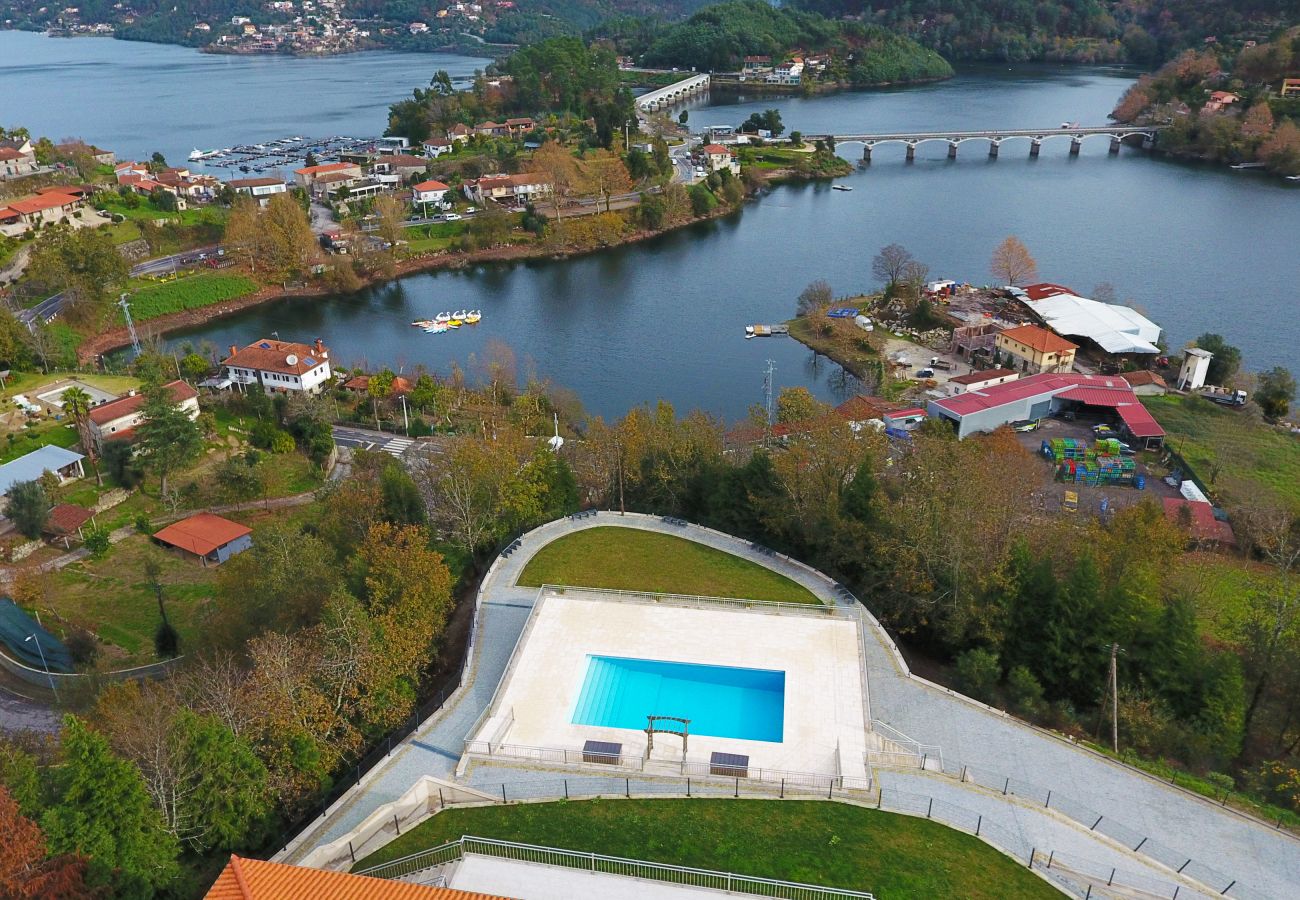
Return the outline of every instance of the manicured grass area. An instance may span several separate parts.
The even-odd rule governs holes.
[[[199,224],[210,221],[223,221],[228,212],[218,207],[193,207],[180,211],[165,211],[157,209],[148,199],[141,198],[137,206],[129,206],[122,198],[107,194],[97,194],[94,201],[96,208],[103,209],[114,215],[121,215],[128,221],[159,221],[170,220],[187,226]]]
[[[611,526],[587,529],[560,538],[543,548],[529,561],[518,582],[529,587],[549,584],[807,603],[820,601],[809,591],[782,575],[752,562],[682,538],[637,529]]]
[[[133,318],[140,321],[183,310],[202,307],[253,293],[258,289],[258,284],[241,275],[212,272],[204,272],[163,283],[148,285],[134,292],[129,299]],[[120,310],[116,315],[121,318]]]
[[[447,222],[433,224],[406,229],[407,250],[413,253],[424,253],[445,250],[453,246],[466,229],[465,222]]]
[[[202,609],[210,595],[215,570],[202,568],[198,563],[154,547],[147,535],[135,534],[113,546],[103,560],[81,560],[48,576],[46,595],[38,605],[43,622],[50,628],[56,622],[83,627],[98,635],[105,646],[100,653],[114,667],[145,664],[154,661],[153,636],[160,620],[156,597],[146,580],[143,563],[149,555],[160,562],[167,615],[182,637],[182,649],[193,647],[198,634]],[[98,516],[101,525],[106,516]]]
[[[0,463],[6,463],[25,455],[43,446],[50,445],[68,448],[77,443],[78,435],[74,427],[49,420],[45,420],[34,425],[5,435],[5,440],[0,446]]]
[[[832,802],[755,800],[603,800],[448,810],[419,825],[358,864],[359,869],[424,850],[465,834],[871,892],[878,897],[954,898],[1016,900],[1059,897],[1054,888],[1014,861],[974,837],[929,821]]]
[[[1246,410],[1224,408],[1200,398],[1171,396],[1143,398],[1143,402],[1168,433],[1167,443],[1187,460],[1221,503],[1227,506],[1276,504],[1300,510],[1300,440],[1257,420]]]

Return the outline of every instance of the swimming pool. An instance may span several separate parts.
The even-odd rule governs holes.
[[[573,724],[645,730],[648,714],[690,718],[689,734],[773,742],[783,741],[785,678],[783,671],[685,663],[608,656],[588,655],[588,667],[572,719]]]

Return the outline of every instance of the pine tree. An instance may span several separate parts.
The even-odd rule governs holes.
[[[155,385],[145,390],[145,401],[142,407],[142,419],[137,429],[137,447],[145,465],[159,475],[162,494],[168,493],[168,476],[194,459],[201,453],[203,441],[199,427],[190,417],[188,412],[178,406],[170,390],[164,385]]]

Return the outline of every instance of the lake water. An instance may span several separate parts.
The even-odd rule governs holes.
[[[871,257],[882,245],[898,241],[929,265],[934,276],[986,283],[992,250],[1007,234],[1018,234],[1038,259],[1040,276],[1087,293],[1106,280],[1164,327],[1172,348],[1212,329],[1243,348],[1248,369],[1289,364],[1300,335],[1300,264],[1293,237],[1300,232],[1300,193],[1294,184],[1249,173],[1172,163],[1130,149],[1109,158],[1105,139],[1088,140],[1079,158],[1068,158],[1068,139],[1047,140],[1039,160],[1029,161],[1026,141],[1007,142],[994,163],[980,144],[964,144],[959,160],[948,161],[942,144],[923,145],[909,166],[899,145],[877,148],[871,166],[843,179],[853,193],[812,185],[781,187],[734,215],[593,256],[416,275],[353,296],[274,303],[175,336],[177,340],[243,343],[277,330],[283,339],[323,337],[343,362],[446,371],[454,361],[468,368],[494,338],[515,349],[521,375],[531,370],[577,392],[591,411],[615,416],[636,403],[661,398],[735,419],[761,398],[766,360],[774,360],[776,387],[801,384],[832,400],[853,389],[840,372],[787,338],[743,340],[744,324],[782,321],[792,313],[794,298],[810,280],[825,277],[843,295],[872,288]],[[370,134],[383,128],[383,107],[440,68],[481,66],[483,61],[457,57],[366,54],[320,60],[218,58],[178,48],[89,39],[66,41],[0,32],[0,120],[56,135],[75,134],[130,154],[158,147],[220,146],[283,134]],[[1106,68],[971,68],[947,83],[804,99],[713,97],[690,106],[690,125],[735,124],[766,106],[781,109],[787,128],[808,132],[966,129],[1101,124],[1134,73]],[[463,306],[484,310],[480,326],[442,335],[424,335],[408,322]],[[14,38],[27,62],[12,65]],[[861,148],[846,144],[842,155],[857,159]],[[159,98],[192,98],[198,107]]]

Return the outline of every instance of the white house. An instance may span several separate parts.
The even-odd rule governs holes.
[[[469,199],[481,203],[491,200],[498,201],[512,201],[522,205],[550,195],[551,190],[550,186],[541,175],[522,173],[521,174],[488,176],[465,183],[464,192]]]
[[[144,395],[132,390],[126,395],[92,408],[89,413],[89,429],[97,450],[102,451],[105,442],[115,440],[131,440],[134,436],[134,431],[143,417],[141,412],[145,399]],[[197,392],[184,381],[176,380],[166,385],[175,405],[186,413],[191,420],[197,419],[200,409]]]
[[[725,146],[716,143],[707,145],[702,150],[710,171],[716,172],[725,169],[735,174],[739,174],[739,166],[732,155],[732,151]]]
[[[431,204],[444,208],[450,205],[448,197],[450,190],[449,186],[439,181],[430,180],[414,184],[412,198],[414,204],[425,205]]]
[[[316,394],[331,377],[329,352],[319,337],[312,345],[268,339],[262,340],[241,349],[230,346],[230,356],[222,362],[224,377],[232,383],[243,385],[260,385],[267,393],[297,391]]]
[[[423,142],[423,146],[426,156],[436,158],[442,155],[453,152],[455,148],[454,143],[448,139],[440,139],[434,138]]]
[[[280,179],[271,177],[256,177],[258,178],[235,179],[227,183],[236,193],[244,193],[256,199],[261,206],[266,206],[273,195],[287,192],[287,184]]]

